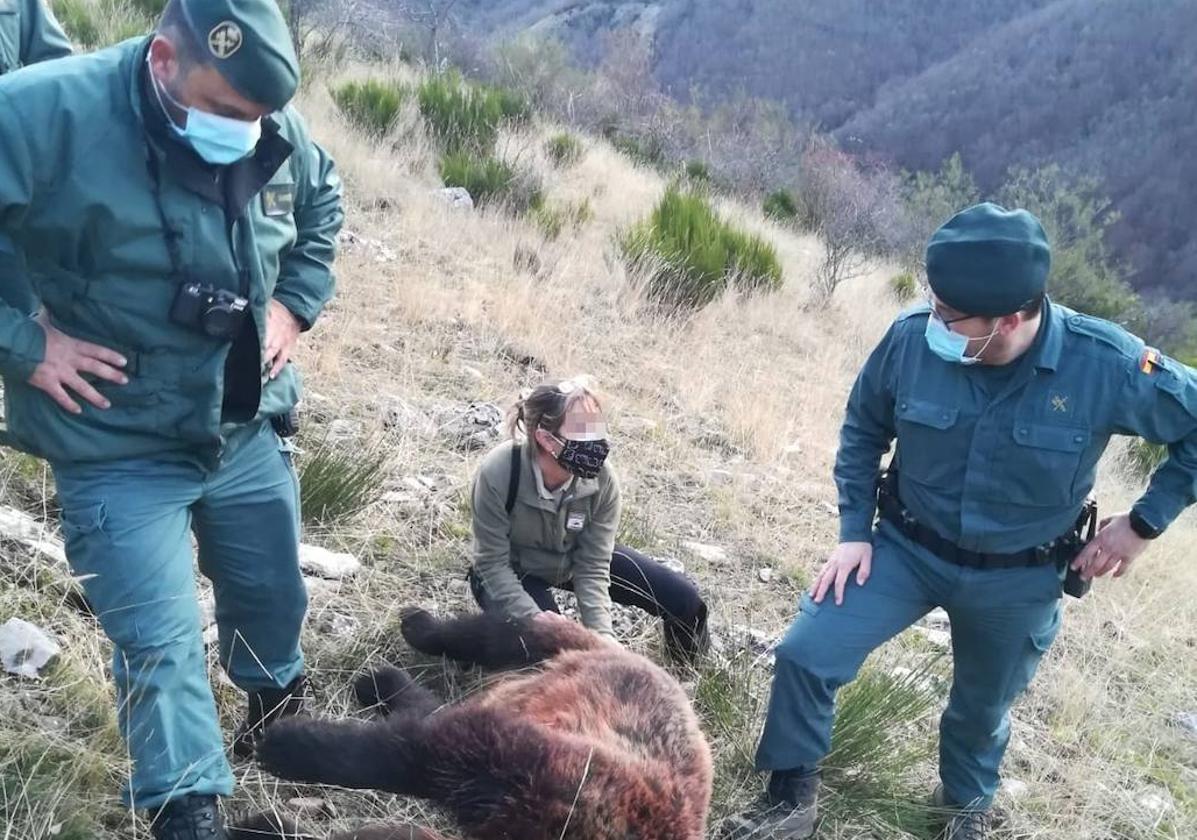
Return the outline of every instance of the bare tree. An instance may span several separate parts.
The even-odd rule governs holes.
[[[397,5],[401,16],[427,33],[434,70],[439,73],[442,69],[442,40],[447,30],[456,29],[456,23],[452,15],[453,10],[458,4],[459,0],[413,0],[413,2],[404,2]]]
[[[906,235],[906,216],[900,205],[896,181],[883,172],[865,172],[852,157],[839,150],[828,140],[816,139],[809,144],[802,159],[798,191],[801,208],[799,223],[818,235],[824,246],[824,258],[816,272],[814,305],[827,306],[840,284],[861,274],[872,258],[892,251]]]

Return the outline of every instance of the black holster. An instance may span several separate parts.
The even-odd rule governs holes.
[[[297,434],[299,427],[298,412],[297,408],[293,407],[285,414],[275,415],[270,418],[271,424],[276,434],[281,438],[290,438]]]

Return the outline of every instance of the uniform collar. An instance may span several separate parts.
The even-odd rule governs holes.
[[[1042,309],[1041,324],[1038,336],[1030,351],[1034,356],[1034,364],[1038,369],[1054,371],[1057,369],[1062,351],[1065,325],[1057,308],[1046,296]]]

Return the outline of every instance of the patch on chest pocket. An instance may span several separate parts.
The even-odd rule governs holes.
[[[586,521],[586,515],[582,512],[569,512],[566,523],[566,530],[573,533],[580,532],[584,528]]]
[[[273,185],[264,186],[261,192],[263,213],[268,217],[281,217],[293,213],[293,200],[292,185],[287,184]]]

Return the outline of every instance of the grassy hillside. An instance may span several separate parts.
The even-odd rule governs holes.
[[[462,451],[443,420],[475,400],[506,404],[542,375],[595,374],[608,394],[615,455],[626,493],[622,539],[650,552],[683,560],[710,600],[722,651],[702,670],[674,672],[692,693],[715,748],[719,770],[711,823],[745,805],[761,788],[749,767],[770,681],[764,642],[785,631],[800,593],[836,539],[835,494],[831,474],[842,407],[855,372],[898,308],[887,289],[893,268],[881,266],[843,287],[829,309],[807,309],[822,246],[734,203],[716,202],[723,216],[773,243],[785,275],[780,291],[739,300],[732,290],[688,319],[663,316],[619,257],[617,236],[651,211],[667,185],[599,140],[583,137],[580,159],[565,166],[549,160],[545,143],[557,130],[537,122],[498,138],[497,154],[538,174],[547,207],[587,204],[589,213],[548,241],[536,216],[450,208],[437,193],[439,156],[407,103],[388,137],[373,142],[339,115],[322,79],[310,84],[299,105],[346,179],[349,232],[338,264],[339,296],[302,344],[299,360],[307,384],[300,464],[310,463],[329,435],[351,451],[382,447],[385,483],[366,510],[338,524],[308,527],[306,541],[357,554],[365,568],[345,582],[315,582],[304,640],[322,714],[356,714],[347,684],[360,667],[386,659],[417,666],[425,678],[454,697],[478,689],[479,677],[411,654],[396,632],[398,606],[420,602],[444,611],[474,608],[462,579],[468,552],[467,482],[484,450]],[[1197,738],[1168,722],[1197,698],[1197,567],[1189,556],[1197,528],[1188,518],[1161,539],[1128,580],[1099,584],[1085,602],[1068,602],[1064,629],[1030,695],[1018,707],[1006,772],[1021,783],[1002,794],[1005,838],[1189,838],[1197,835]],[[107,670],[110,651],[95,624],[71,610],[63,570],[6,541],[0,559],[0,621],[15,614],[51,629],[65,653],[41,683],[0,677],[0,840],[123,840],[148,837],[147,827],[114,801],[128,764],[116,734]],[[919,801],[934,781],[933,736],[947,668],[926,636],[912,630],[874,657],[866,680],[846,696],[822,838],[928,838]],[[424,805],[388,795],[291,786],[239,765],[236,807],[288,806],[296,795],[323,796],[336,810],[315,820],[324,828],[352,826],[358,818],[427,813]],[[4,452],[2,498],[54,526],[51,477],[39,463]],[[1135,493],[1115,457],[1102,471],[1102,506],[1108,512],[1126,506]],[[626,645],[659,656],[656,623],[630,617],[619,624]],[[227,738],[243,702],[211,662]],[[888,709],[877,729],[872,709]]]

